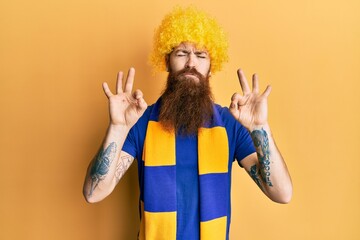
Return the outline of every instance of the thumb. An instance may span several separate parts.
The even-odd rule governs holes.
[[[147,103],[145,101],[143,97],[143,95],[142,91],[138,89],[134,92],[133,96],[135,99],[137,103],[139,108],[144,111],[147,107]]]
[[[143,97],[143,94],[141,90],[137,89],[133,94],[133,97],[137,100]]]
[[[268,85],[263,94],[262,95],[266,97],[268,97],[271,91],[272,90],[271,85]]]

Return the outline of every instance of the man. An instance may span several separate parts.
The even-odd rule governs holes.
[[[222,64],[227,60],[227,42],[224,34],[214,19],[193,7],[184,9],[177,8],[165,18],[155,35],[155,44],[151,59],[154,66],[169,72],[165,91],[156,103],[148,107],[139,89],[132,93],[135,71],[132,67],[128,73],[124,88],[122,87],[123,73],[119,71],[115,95],[111,92],[107,84],[103,84],[104,91],[109,100],[110,124],[101,149],[89,166],[84,186],[84,196],[88,202],[97,202],[109,195],[134,160],[137,159],[138,165],[140,192],[141,225],[139,239],[229,239],[231,168],[235,158],[249,174],[264,193],[272,200],[281,203],[289,202],[292,195],[292,183],[285,163],[273,140],[267,120],[267,99],[271,90],[270,86],[260,95],[257,75],[253,75],[251,90],[241,69],[237,71],[243,95],[236,93],[232,96],[229,109],[213,103],[209,82],[211,74],[221,69]]]

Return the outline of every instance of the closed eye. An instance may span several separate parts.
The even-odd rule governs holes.
[[[206,52],[197,52],[195,53],[198,58],[207,58],[207,56],[208,56]]]
[[[190,53],[184,50],[180,50],[176,52],[176,56],[181,56],[179,57],[184,56],[186,56]]]

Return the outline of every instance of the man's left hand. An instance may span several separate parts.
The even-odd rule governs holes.
[[[267,99],[271,91],[271,87],[269,84],[263,93],[259,95],[259,81],[257,75],[253,73],[252,80],[252,92],[250,89],[247,81],[243,72],[240,68],[237,72],[239,80],[243,94],[242,96],[238,93],[234,93],[231,99],[230,111],[235,118],[244,126],[250,131],[251,131],[257,127],[267,125],[268,109],[267,103]]]

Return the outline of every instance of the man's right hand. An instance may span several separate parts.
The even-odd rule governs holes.
[[[116,90],[116,94],[113,94],[109,88],[108,84],[105,81],[103,84],[103,89],[105,93],[109,100],[110,125],[116,126],[120,126],[125,127],[129,129],[135,124],[142,115],[147,108],[147,104],[143,98],[143,94],[139,89],[132,93],[133,83],[134,83],[135,69],[130,67],[128,74],[125,84],[124,89],[122,86],[123,72],[119,71],[117,78]]]

